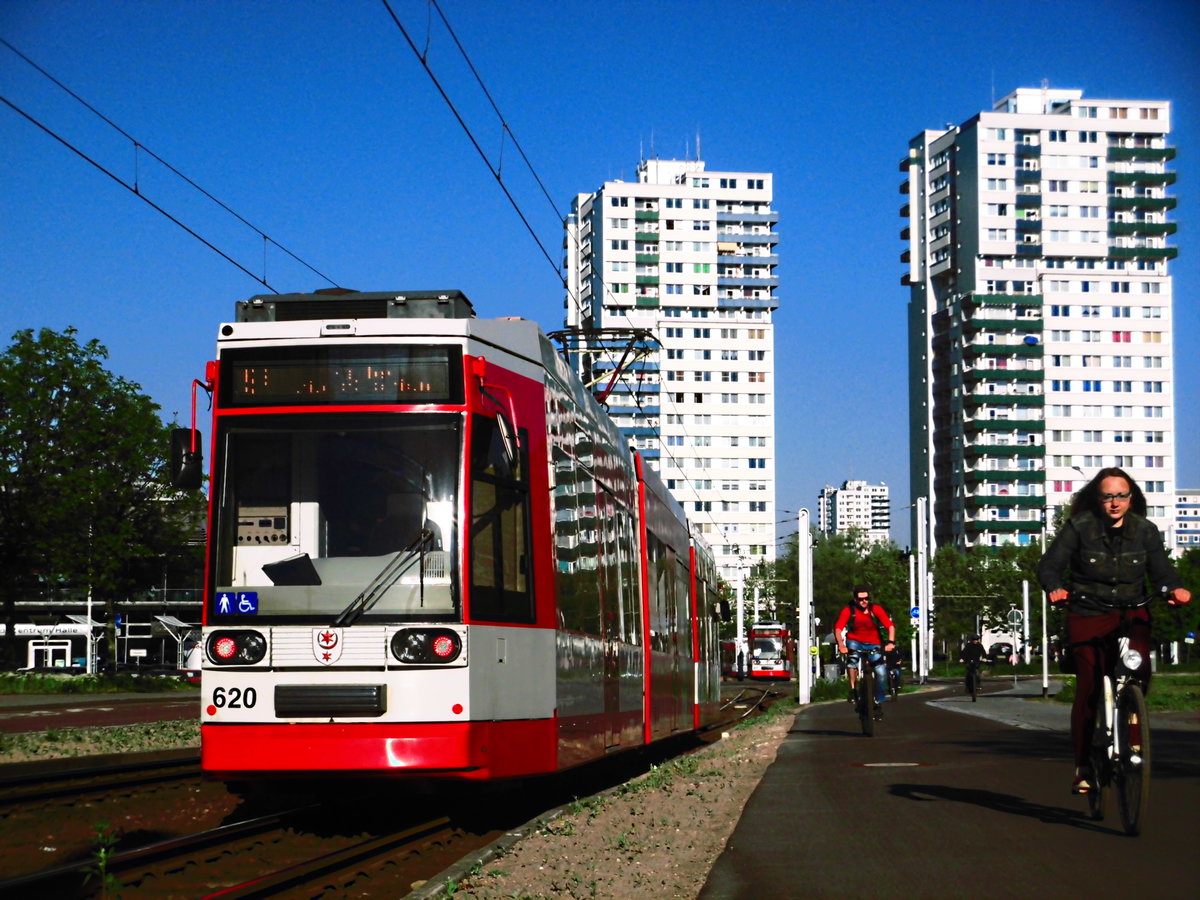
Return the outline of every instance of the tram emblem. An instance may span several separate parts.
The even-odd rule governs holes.
[[[339,660],[342,653],[342,630],[338,628],[313,629],[312,635],[314,655],[317,661],[325,665],[331,665]]]

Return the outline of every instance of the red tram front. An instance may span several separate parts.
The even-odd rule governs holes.
[[[461,293],[323,293],[257,296],[237,305],[236,321],[222,325],[207,385],[214,396],[202,691],[202,767],[224,778],[310,772],[403,774],[486,780],[552,772],[714,722],[719,708],[715,575],[707,549],[693,540],[681,510],[531,321],[478,319]]]
[[[788,629],[780,623],[756,623],[750,627],[748,636],[751,650],[750,677],[766,680],[786,680],[791,678],[792,662],[790,658]]]

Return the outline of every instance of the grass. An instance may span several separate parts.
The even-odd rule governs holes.
[[[197,690],[196,686],[178,678],[171,677],[119,675],[68,675],[6,673],[0,673],[0,694],[17,695],[124,693],[130,692],[145,693],[182,690]]]
[[[151,751],[199,746],[199,716],[194,720],[142,723],[124,725],[50,729],[46,731],[12,734],[0,734],[0,764],[59,758]]]
[[[1200,676],[1188,674],[1180,675],[1167,675],[1157,674],[1152,678],[1149,692],[1146,697],[1148,711],[1179,711],[1192,712],[1200,710]],[[1075,677],[1059,676],[1063,682],[1063,688],[1054,695],[1054,701],[1069,703],[1074,702],[1075,692]]]

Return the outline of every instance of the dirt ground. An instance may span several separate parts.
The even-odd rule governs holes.
[[[793,720],[792,714],[782,714],[735,729],[710,747],[661,767],[634,782],[599,797],[576,802],[450,884],[439,888],[437,896],[448,896],[447,889],[459,900],[498,900],[502,898],[695,898],[737,823],[745,803],[772,761]]]

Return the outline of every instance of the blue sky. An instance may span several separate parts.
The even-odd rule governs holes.
[[[813,507],[820,487],[853,478],[892,485],[897,542],[908,543],[906,343],[898,163],[917,132],[963,121],[1018,86],[1080,88],[1090,97],[1172,100],[1179,257],[1174,264],[1178,384],[1200,384],[1200,244],[1189,240],[1200,202],[1200,5],[1193,0],[1057,2],[618,2],[441,0],[441,7],[550,197],[533,181],[442,24],[424,1],[391,0],[392,8],[419,47],[555,263],[561,256],[561,219],[574,195],[616,178],[633,179],[640,156],[694,157],[698,138],[708,169],[774,172],[779,225],[778,507]],[[185,2],[121,0],[2,0],[0,35],[133,137],[308,264],[341,285],[366,290],[457,288],[468,293],[483,316],[522,315],[550,330],[562,327],[562,293],[557,272],[521,222],[381,2]],[[232,317],[233,302],[268,290],[6,105],[0,107],[0,341],[22,328],[74,328],[108,346],[110,370],[140,384],[169,417],[188,413],[190,384],[213,354],[217,324]],[[328,285],[179,180],[0,45],[0,94],[167,211],[279,291],[308,291]],[[1200,410],[1193,387],[1178,400],[1178,484],[1200,487]]]

